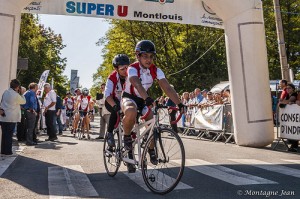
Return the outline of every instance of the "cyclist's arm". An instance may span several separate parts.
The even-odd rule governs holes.
[[[114,107],[116,104],[114,100],[112,95],[114,86],[114,84],[109,78],[106,83],[104,97],[105,95],[105,100],[109,103],[111,107]]]
[[[178,105],[180,103],[181,103],[180,99],[179,99],[177,94],[175,90],[171,87],[166,78],[162,78],[164,79],[160,79],[158,82],[161,88],[166,94],[174,103]]]
[[[131,78],[130,76],[130,80],[129,78],[131,84],[135,87],[140,95],[144,100],[148,97],[149,97],[144,87],[143,87],[141,82],[139,78],[137,77],[139,76],[132,76]]]

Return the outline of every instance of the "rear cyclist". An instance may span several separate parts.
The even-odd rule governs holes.
[[[143,110],[145,106],[152,106],[154,100],[148,95],[147,91],[153,84],[154,80],[158,80],[158,84],[167,95],[171,98],[174,103],[178,105],[181,112],[184,106],[180,101],[175,90],[171,87],[166,78],[162,70],[156,67],[153,63],[156,53],[155,45],[151,41],[147,40],[143,40],[138,42],[135,48],[136,57],[138,61],[130,65],[127,70],[128,76],[126,80],[125,87],[122,97],[121,106],[124,113],[123,125],[124,131],[124,142],[125,146],[129,149],[129,158],[132,158],[132,143],[131,132],[136,121],[137,114],[137,110]],[[150,147],[149,152],[151,164],[157,165],[158,163],[154,149]],[[127,163],[128,171],[131,172],[135,172],[135,166]],[[149,120],[154,117],[152,111],[145,120]]]
[[[126,78],[127,74],[127,68],[130,63],[130,61],[127,55],[123,54],[119,54],[114,57],[114,58],[112,63],[115,69],[110,75],[107,80],[104,93],[105,101],[105,108],[111,113],[108,124],[107,129],[108,144],[111,148],[115,146],[115,142],[113,136],[114,125],[116,124],[117,120],[117,114],[120,109],[120,105],[121,95]]]
[[[67,117],[66,122],[66,126],[69,127],[72,120],[74,108],[74,98],[72,97],[70,92],[68,92],[67,91],[66,96],[63,101],[63,104],[66,108],[66,115]],[[72,134],[73,132],[73,128],[71,132]]]
[[[93,106],[93,102],[91,96],[89,95],[89,91],[87,88],[83,88],[82,90],[82,94],[77,98],[77,101],[75,107],[75,112],[77,108],[78,112],[75,114],[74,123],[74,131],[75,133],[78,126],[78,123],[80,119],[80,117],[83,117],[81,129],[82,128],[87,130],[87,136],[89,140],[90,138],[89,132],[90,124],[89,126],[90,122],[89,114],[92,114]],[[85,138],[84,134],[83,136],[81,137]],[[84,133],[84,131],[82,132]]]

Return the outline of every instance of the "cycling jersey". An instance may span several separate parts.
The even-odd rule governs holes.
[[[89,103],[91,99],[91,96],[84,96],[82,95],[78,97],[77,100],[78,102],[79,100],[79,110],[81,110],[85,112],[87,112],[89,108]]]
[[[73,110],[74,108],[74,103],[75,105],[74,100],[75,99],[71,97],[71,98],[66,97],[64,100],[64,104],[66,107],[67,112],[69,110]]]
[[[121,80],[122,80],[119,75],[117,71],[113,71],[108,78],[106,84],[104,93],[105,99],[110,96],[111,96],[115,99],[117,98],[119,101],[121,98],[121,96],[123,88],[122,84],[123,84]],[[125,80],[124,81],[125,83]]]
[[[128,73],[128,77],[126,80],[124,92],[141,98],[140,94],[138,92],[131,83],[130,80],[130,78],[135,76],[139,77],[140,81],[141,81],[142,85],[146,91],[151,87],[155,79],[161,80],[161,79],[165,78],[165,76],[163,72],[160,68],[158,68],[153,64],[148,68],[146,69],[141,67],[139,63],[137,62],[129,66],[127,71]]]

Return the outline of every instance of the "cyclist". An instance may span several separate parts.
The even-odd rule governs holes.
[[[90,139],[89,130],[90,119],[89,116],[92,112],[93,108],[93,102],[91,96],[89,95],[89,91],[87,88],[83,88],[82,90],[82,94],[77,98],[77,101],[74,109],[79,111],[75,114],[74,123],[74,131],[75,133],[81,116],[82,118],[83,116],[82,124],[82,128],[87,130],[87,138]],[[84,134],[82,137],[85,138]]]
[[[115,142],[113,137],[113,133],[114,126],[117,121],[117,114],[120,109],[120,104],[122,89],[125,83],[126,78],[127,74],[127,68],[130,63],[130,61],[127,55],[123,54],[119,54],[114,57],[114,58],[112,62],[113,65],[115,70],[110,74],[107,80],[104,93],[105,101],[105,107],[111,114],[109,120],[109,122],[107,128],[108,144],[111,148],[115,146]]]
[[[145,106],[152,106],[154,101],[148,94],[147,91],[153,84],[154,80],[158,80],[158,84],[162,89],[172,100],[179,108],[182,112],[184,105],[180,101],[176,92],[170,85],[167,80],[162,70],[156,67],[153,63],[156,53],[155,45],[151,41],[147,40],[143,40],[138,42],[135,48],[136,57],[138,61],[130,65],[127,70],[128,76],[126,81],[121,103],[124,114],[123,122],[124,134],[124,144],[129,150],[129,158],[132,158],[132,144],[131,131],[136,121],[137,114],[137,110],[142,111]],[[150,160],[153,165],[157,165],[158,163],[155,150],[150,147],[149,152]],[[128,172],[135,172],[135,166],[127,163]],[[153,118],[153,114],[154,113],[150,112],[146,119],[147,120]]]
[[[67,91],[66,96],[63,101],[63,104],[66,108],[66,115],[67,117],[66,122],[66,126],[69,127],[69,123],[70,123],[72,116],[73,118],[74,104],[74,98],[72,97],[70,92],[68,92]],[[73,132],[73,128],[71,132],[72,134]]]

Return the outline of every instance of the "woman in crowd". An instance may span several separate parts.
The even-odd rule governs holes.
[[[0,106],[2,110],[1,112],[0,121],[2,132],[1,154],[4,155],[12,155],[12,139],[14,128],[15,130],[16,123],[21,121],[21,112],[20,105],[25,104],[26,100],[23,94],[25,91],[21,89],[20,83],[17,79],[13,79],[10,83],[10,88],[5,91],[4,92],[2,96],[1,104]]]
[[[287,94],[284,99],[285,100],[280,101],[279,106],[280,108],[284,108],[286,105],[287,104],[295,104],[297,100],[297,94],[295,90],[295,86],[293,84],[289,83],[286,87]],[[289,149],[287,150],[293,152],[297,152],[298,150],[298,140],[288,140],[291,145]]]

